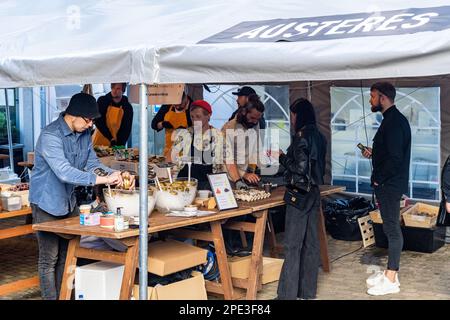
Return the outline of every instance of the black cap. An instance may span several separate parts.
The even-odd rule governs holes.
[[[83,93],[78,93],[71,97],[69,104],[65,111],[68,115],[83,117],[91,119],[99,118],[101,116],[99,112],[97,103],[95,98],[89,94]]]
[[[252,94],[256,94],[256,91],[252,88],[248,86],[244,86],[240,88],[235,92],[232,92],[233,95],[242,96],[248,96]]]

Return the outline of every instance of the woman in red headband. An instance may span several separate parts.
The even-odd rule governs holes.
[[[195,100],[190,107],[190,115],[193,126],[186,129],[180,129],[175,132],[172,137],[174,142],[168,160],[180,164],[181,169],[177,177],[188,177],[188,169],[187,162],[191,162],[191,177],[197,179],[199,189],[210,189],[210,187],[207,175],[213,173],[223,172],[223,138],[220,130],[213,127],[209,124],[212,112],[211,104],[203,100]]]

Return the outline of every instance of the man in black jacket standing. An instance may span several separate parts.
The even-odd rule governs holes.
[[[363,151],[363,157],[372,158],[373,170],[371,178],[371,183],[378,201],[383,224],[383,229],[388,239],[388,261],[387,270],[373,275],[367,279],[368,295],[382,295],[401,292],[397,274],[399,269],[400,257],[403,245],[403,238],[400,226],[400,200],[403,193],[407,193],[408,187],[411,146],[411,131],[409,123],[405,116],[397,109],[394,103],[396,91],[393,85],[387,82],[379,82],[372,85],[370,102],[372,112],[381,112],[383,116],[381,124],[373,140],[373,148],[366,147]]]

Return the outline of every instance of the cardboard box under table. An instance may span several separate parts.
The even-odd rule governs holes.
[[[170,274],[204,264],[207,260],[207,250],[182,242],[174,240],[168,240],[166,241],[158,241],[150,243],[148,249],[148,272],[161,276],[165,276]]]
[[[148,295],[147,293],[148,300],[207,300],[207,296],[203,274],[197,271],[193,271],[190,278],[179,281],[166,285],[158,285],[154,287],[148,287]],[[139,286],[135,284],[133,291],[133,295],[134,299],[139,300]]]
[[[265,284],[279,280],[284,259],[279,259],[267,257],[263,257],[263,264],[262,269],[261,284]],[[228,262],[232,278],[243,279],[248,279],[250,271],[251,255],[246,257],[233,257],[229,258]]]

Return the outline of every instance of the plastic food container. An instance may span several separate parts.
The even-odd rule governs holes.
[[[10,196],[6,196],[2,195],[1,198],[3,210],[9,211],[13,211],[20,210],[22,207],[22,200],[21,196],[12,195]]]

